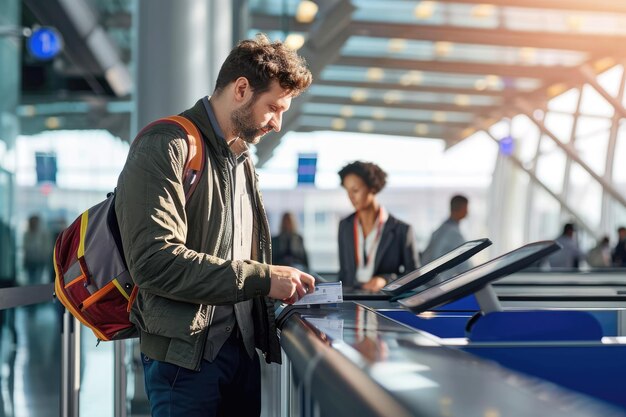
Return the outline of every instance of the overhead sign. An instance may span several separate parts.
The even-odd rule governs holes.
[[[49,27],[41,27],[34,30],[33,31],[27,42],[28,49],[31,55],[37,59],[42,60],[48,60],[53,58],[63,49],[63,41],[61,36],[56,29]]]
[[[515,145],[513,137],[509,135],[509,136],[504,137],[499,140],[499,145],[500,153],[506,156],[509,156],[513,154]]]
[[[57,163],[56,154],[52,152],[35,152],[36,172],[37,180],[37,184],[46,183],[56,184],[57,168]]]
[[[316,170],[317,158],[317,154],[313,153],[311,154],[299,154],[298,158],[297,179],[297,185],[314,185],[315,183]]]

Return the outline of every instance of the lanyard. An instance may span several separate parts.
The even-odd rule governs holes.
[[[382,230],[384,224],[383,217],[383,211],[381,206],[378,212],[378,219],[377,232],[375,238],[370,246],[370,250],[366,252],[366,237],[367,236],[363,235],[363,242],[364,266],[368,265],[371,259],[371,255],[375,246],[380,238]],[[354,227],[353,231],[355,250],[355,262],[358,269],[360,259],[359,256],[359,251],[358,244],[359,246],[358,231],[358,211],[355,216]]]

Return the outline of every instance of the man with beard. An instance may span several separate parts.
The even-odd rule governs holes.
[[[240,42],[230,53],[220,70],[213,95],[202,99],[181,114],[195,124],[203,136],[206,152],[206,164],[193,195],[186,202],[183,175],[188,148],[184,132],[174,125],[157,123],[142,131],[132,144],[125,166],[118,180],[115,205],[125,257],[138,290],[130,318],[139,331],[146,390],[154,416],[260,416],[260,367],[256,347],[262,351],[267,362],[280,362],[280,349],[274,323],[273,299],[292,303],[314,288],[314,278],[292,267],[269,265],[271,256],[269,228],[258,187],[256,172],[248,152],[248,144],[256,144],[267,132],[280,130],[283,114],[289,109],[292,99],[309,87],[312,77],[303,59],[279,42],[271,42],[262,34],[253,39]]]

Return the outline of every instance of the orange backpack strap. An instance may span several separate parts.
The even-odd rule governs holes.
[[[205,147],[203,138],[201,133],[192,121],[182,116],[174,115],[156,120],[145,127],[138,135],[149,128],[157,124],[168,123],[176,125],[185,131],[187,135],[188,150],[188,156],[185,164],[183,176],[183,182],[185,189],[185,196],[187,201],[191,197],[198,183],[206,162],[205,155]]]

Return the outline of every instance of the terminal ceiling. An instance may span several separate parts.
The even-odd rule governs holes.
[[[307,59],[316,80],[310,91],[293,102],[291,111],[286,114],[282,131],[257,146],[257,155],[261,164],[268,160],[283,135],[290,131],[330,130],[441,139],[450,146],[506,117],[544,108],[548,99],[589,81],[594,75],[622,62],[626,37],[626,2],[616,0],[493,0],[488,3],[477,0],[404,1],[398,0],[314,0],[318,9],[307,14],[302,0],[234,0],[235,13],[240,13],[237,37],[247,37],[259,31],[293,43]],[[131,64],[130,37],[132,0],[81,0],[72,2],[96,7],[92,26],[103,30],[106,39],[97,44],[81,41],[79,21],[74,20],[76,12],[64,12],[65,0],[25,0],[25,14],[32,22],[56,26],[68,41],[62,62],[50,69],[65,88],[62,96],[57,92],[31,86],[24,90],[22,117],[32,117],[30,105],[45,103],[87,108],[88,117],[76,110],[65,111],[65,128],[103,127],[128,140],[131,81],[128,69]],[[42,70],[35,63],[26,62],[25,85]],[[26,125],[38,130],[38,123],[33,118]],[[42,117],[51,114],[37,111]]]

